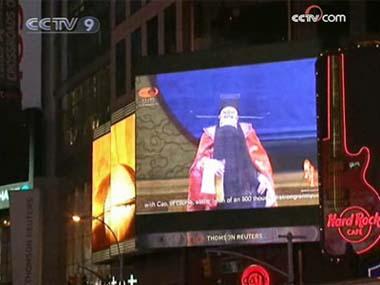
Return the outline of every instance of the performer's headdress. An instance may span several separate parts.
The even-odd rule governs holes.
[[[240,94],[238,93],[231,93],[227,94],[221,94],[220,97],[220,105],[219,112],[224,108],[229,106],[234,107],[239,113],[239,108]]]

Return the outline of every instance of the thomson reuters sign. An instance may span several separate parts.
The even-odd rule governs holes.
[[[351,206],[342,211],[339,215],[336,213],[332,213],[328,214],[327,219],[327,228],[334,228],[338,229],[340,236],[346,241],[353,244],[358,243],[364,242],[374,231],[380,230],[380,213],[378,212],[372,215],[368,213],[365,209],[359,206]]]
[[[345,22],[347,21],[346,16],[345,14],[324,14],[324,13],[321,7],[317,5],[312,5],[308,6],[303,14],[293,14],[291,18],[293,22],[300,23],[316,23],[322,21],[320,22],[333,23],[340,23]]]

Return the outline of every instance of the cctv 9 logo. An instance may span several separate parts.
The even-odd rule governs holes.
[[[25,25],[27,31],[37,33],[95,33],[99,31],[100,27],[100,23],[98,19],[94,17],[90,16],[79,18],[54,17],[50,18],[30,18],[26,20]]]
[[[99,31],[100,27],[100,23],[98,19],[94,17],[90,16],[88,16],[86,17],[80,18],[77,26],[75,30],[75,32],[80,33],[95,33]]]

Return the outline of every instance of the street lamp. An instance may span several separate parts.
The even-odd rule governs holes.
[[[123,280],[123,257],[122,255],[119,241],[115,233],[109,225],[102,219],[98,217],[92,216],[88,216],[90,217],[84,217],[86,218],[99,221],[101,223],[110,231],[114,238],[117,245],[118,252],[119,258],[119,276],[121,283]],[[73,215],[72,218],[73,222],[78,223],[82,220],[82,217],[78,215]]]
[[[72,220],[76,223],[79,223],[81,221],[81,217],[77,215],[73,215],[75,216],[72,216]]]

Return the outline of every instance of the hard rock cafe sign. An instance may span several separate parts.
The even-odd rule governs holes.
[[[317,92],[322,96],[326,93],[327,111],[327,120],[325,133],[321,143],[320,183],[323,200],[324,232],[322,236],[325,250],[328,254],[337,256],[346,254],[349,245],[358,254],[363,254],[380,245],[380,193],[367,181],[367,171],[371,163],[371,153],[369,148],[363,146],[357,153],[351,152],[347,142],[346,97],[346,80],[345,53],[338,53],[320,57],[319,62],[327,74],[327,80],[321,81],[328,84]],[[376,52],[375,57],[380,61],[380,51]],[[353,71],[353,64],[350,64],[351,71]]]
[[[336,229],[341,237],[347,242],[352,244],[364,242],[370,236],[372,232],[380,230],[380,213],[371,214],[366,210],[362,207],[358,206],[350,206],[345,209],[340,213],[332,213],[328,214],[327,219],[327,228],[332,229]]]

